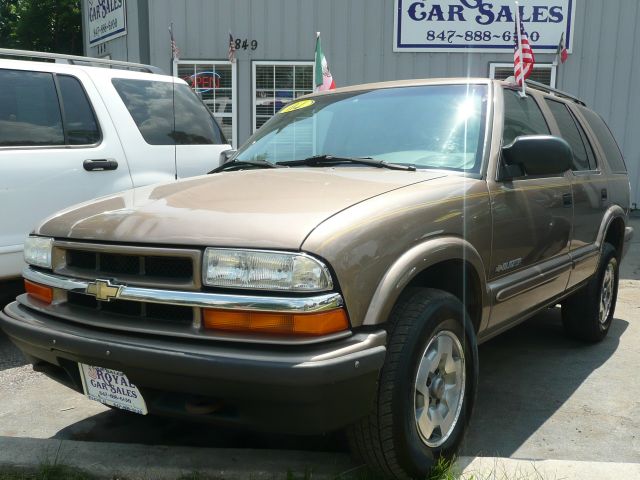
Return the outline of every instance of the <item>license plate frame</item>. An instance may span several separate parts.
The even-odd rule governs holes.
[[[78,365],[84,393],[87,398],[120,409],[143,415],[147,415],[148,411],[145,400],[137,387],[131,383],[125,374],[118,370],[78,363]]]

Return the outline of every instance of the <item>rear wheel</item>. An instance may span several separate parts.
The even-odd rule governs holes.
[[[452,455],[461,441],[474,403],[478,376],[477,348],[474,330],[460,301],[451,294],[438,290],[421,288],[408,291],[394,308],[389,320],[388,330],[389,336],[386,360],[382,370],[376,399],[372,408],[366,417],[348,429],[348,437],[352,451],[372,468],[390,478],[401,479],[420,477],[427,474],[438,457]]]
[[[591,342],[601,341],[607,334],[612,321],[616,303],[619,279],[618,274],[618,262],[615,249],[611,244],[605,243],[601,255],[597,271],[586,285],[562,303],[562,318],[565,331],[570,335],[581,340]]]

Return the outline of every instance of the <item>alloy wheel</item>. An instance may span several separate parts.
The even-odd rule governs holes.
[[[425,444],[432,448],[440,447],[448,440],[456,425],[460,414],[464,398],[465,386],[465,366],[464,351],[458,338],[453,332],[444,330],[437,333],[429,342],[424,352],[419,365],[414,385],[415,395],[415,420],[418,431]]]
[[[599,319],[601,328],[605,327],[608,321],[611,311],[613,300],[615,281],[615,266],[612,258],[608,264],[603,276],[600,296],[599,311]]]

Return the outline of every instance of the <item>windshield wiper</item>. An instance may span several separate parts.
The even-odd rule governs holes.
[[[300,160],[285,161],[281,162],[275,162],[279,165],[288,166],[324,166],[343,163],[352,163],[365,165],[379,168],[383,168],[395,170],[412,171],[416,170],[415,166],[390,163],[381,160],[377,160],[370,157],[351,157],[328,155],[325,154],[313,156]]]
[[[208,174],[212,174],[217,173],[224,171],[231,171],[247,169],[258,168],[281,168],[284,166],[265,161],[250,161],[234,160],[224,164],[208,172]]]

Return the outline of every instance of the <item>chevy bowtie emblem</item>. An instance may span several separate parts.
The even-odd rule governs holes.
[[[87,294],[95,296],[97,300],[104,301],[109,301],[112,299],[118,298],[121,292],[122,286],[118,285],[112,285],[109,280],[101,280],[99,279],[94,282],[88,284],[86,288],[86,292]]]

